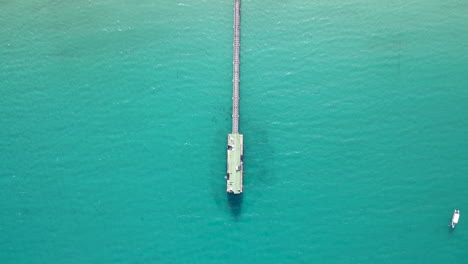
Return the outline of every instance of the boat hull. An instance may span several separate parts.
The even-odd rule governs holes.
[[[459,210],[455,210],[454,212],[450,226],[453,228],[455,228],[455,227],[458,223],[460,215],[460,211]]]

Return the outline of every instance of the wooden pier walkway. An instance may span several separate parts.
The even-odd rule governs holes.
[[[240,79],[239,75],[240,69],[240,0],[235,0],[234,7],[234,25],[233,54],[233,99],[232,122],[232,134],[239,133],[239,85]]]
[[[240,69],[240,0],[234,0],[234,19],[233,58],[233,92],[232,129],[232,133],[228,134],[227,161],[227,171],[226,178],[227,182],[226,189],[228,193],[235,194],[241,194],[243,191],[243,135],[239,133],[239,88],[240,79],[239,75]]]

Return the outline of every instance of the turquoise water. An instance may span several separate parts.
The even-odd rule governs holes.
[[[125,0],[76,1],[0,0],[0,235],[0,263],[205,263],[468,263],[467,191],[468,187],[468,1],[453,0],[368,1],[244,0],[242,11],[241,130],[245,141],[245,192],[241,200],[227,200],[224,183],[226,135],[230,132],[232,61],[232,1],[210,0],[197,1]],[[447,228],[454,208],[461,209],[461,222],[453,232]]]

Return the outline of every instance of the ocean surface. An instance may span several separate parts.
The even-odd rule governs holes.
[[[287,0],[242,0],[241,107],[240,130],[245,140],[245,181],[243,197],[232,200],[225,194],[226,138],[231,129],[233,0],[140,0],[51,1],[41,0],[0,1],[0,264],[166,263],[215,264],[222,263],[285,264],[308,263],[411,264],[468,263],[468,0]],[[460,224],[452,231],[448,227],[454,208],[461,209]]]

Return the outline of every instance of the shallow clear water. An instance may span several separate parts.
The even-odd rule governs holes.
[[[242,9],[241,131],[245,141],[245,193],[240,201],[227,199],[224,184],[226,135],[230,132],[232,61],[232,1],[105,0],[94,1],[0,1],[0,208],[0,263],[384,263],[467,263],[468,230],[462,213],[467,209],[468,169],[468,1],[367,1],[243,0]],[[447,227],[454,208],[462,210],[460,224],[452,233]]]

